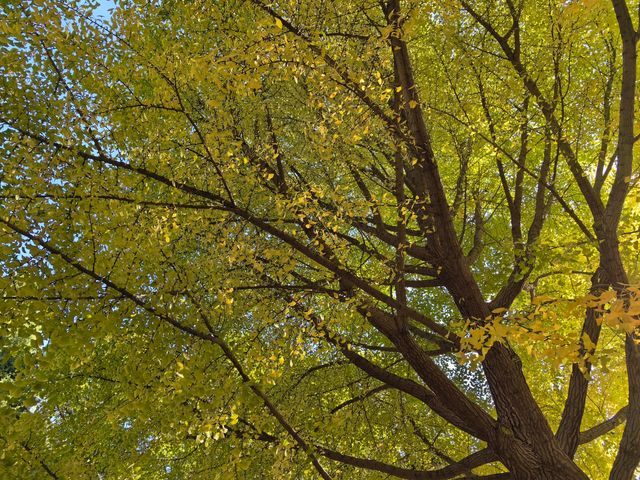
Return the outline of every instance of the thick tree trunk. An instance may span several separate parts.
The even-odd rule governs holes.
[[[495,445],[491,445],[516,479],[577,479],[584,480],[588,478],[573,462],[562,449],[556,440],[550,427],[529,389],[516,355],[503,345],[497,344],[488,352],[483,365],[496,407],[500,427],[495,440]]]
[[[488,352],[483,362],[483,367],[492,395],[498,417],[498,429],[488,443],[512,474],[514,479],[523,480],[543,479],[584,480],[588,478],[563,450],[533,396],[522,371],[520,360],[516,354],[503,344],[495,344]],[[449,268],[455,272],[450,278],[456,280],[449,283],[448,287],[463,315],[469,318],[484,319],[492,315],[466,264],[460,262],[451,264]]]

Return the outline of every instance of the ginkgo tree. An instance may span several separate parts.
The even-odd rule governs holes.
[[[366,478],[633,479],[640,461],[639,245],[640,203],[635,99],[640,6],[623,1],[441,0],[321,0],[118,1],[107,18],[95,16],[96,3],[71,0],[10,0],[2,3],[0,21],[0,255],[0,366],[0,477],[9,479]]]

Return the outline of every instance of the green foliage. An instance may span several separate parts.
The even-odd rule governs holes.
[[[624,58],[622,2],[444,1],[319,1],[262,3],[258,0],[118,2],[107,20],[97,20],[92,1],[10,0],[0,6],[0,441],[0,478],[60,479],[457,478],[505,473],[505,478],[603,478],[630,479],[640,457],[634,412],[640,413],[640,393],[628,381],[637,371],[640,197],[637,159],[623,147],[630,111],[633,135],[634,105],[624,94],[623,73],[637,68]],[[584,394],[567,391],[584,380]],[[575,406],[578,426],[567,426]]]

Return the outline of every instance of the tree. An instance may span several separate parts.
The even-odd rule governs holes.
[[[90,1],[11,1],[2,5],[0,134],[2,207],[2,394],[2,478],[379,478],[632,479],[640,461],[640,353],[638,345],[638,164],[634,158],[638,27],[626,2],[492,0],[449,2],[414,0],[273,2],[232,0],[189,2],[119,2],[107,20],[95,18]]]

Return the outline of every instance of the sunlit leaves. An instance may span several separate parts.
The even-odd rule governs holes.
[[[279,18],[243,0],[214,2],[120,2],[107,22],[97,22],[86,7],[77,3],[15,2],[3,6],[0,40],[2,218],[56,250],[5,227],[0,235],[2,356],[1,431],[8,435],[2,457],[12,475],[23,479],[39,459],[65,478],[312,478],[308,454],[326,447],[408,468],[438,468],[485,445],[447,423],[414,397],[390,387],[348,361],[349,351],[392,373],[421,385],[422,380],[370,316],[373,306],[394,318],[401,276],[406,283],[406,307],[461,335],[460,345],[414,329],[413,338],[462,392],[489,413],[495,406],[479,365],[493,344],[504,344],[521,356],[523,367],[551,425],[558,422],[569,365],[594,364],[592,397],[585,417],[591,426],[621,404],[620,335],[638,328],[638,291],[630,289],[585,296],[599,259],[598,243],[586,239],[569,214],[585,219],[587,210],[545,118],[493,41],[455,2],[407,2],[401,29],[389,23],[378,2],[277,2]],[[604,137],[614,138],[617,127],[615,99],[607,117],[602,106],[607,86],[618,83],[617,37],[610,36],[611,11],[593,2],[566,2],[545,7],[526,1],[522,15],[522,59],[560,115],[563,132],[578,151],[588,179],[595,179]],[[433,203],[418,194],[421,164],[405,117],[423,110],[454,229],[450,240],[434,248]],[[489,303],[511,281],[521,294],[483,319],[466,315],[463,303],[444,288],[449,265],[442,260],[458,241],[466,257],[457,259]],[[624,262],[637,284],[637,188],[623,214],[620,239]],[[396,84],[390,38],[407,40],[416,75],[415,93]],[[260,389],[312,446],[307,453],[267,408],[255,390]],[[503,32],[509,27],[508,10],[502,2],[475,2]],[[594,312],[605,330],[599,347],[579,331],[586,311]],[[336,478],[365,478],[368,472],[331,463]],[[222,337],[241,364],[245,377],[210,336]],[[595,470],[613,455],[595,445],[597,461],[580,460]],[[528,227],[540,211],[547,221],[528,243]],[[492,475],[503,468],[495,462],[473,472]],[[544,208],[535,209],[539,192]]]

